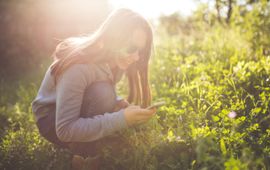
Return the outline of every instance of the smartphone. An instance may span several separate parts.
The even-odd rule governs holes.
[[[157,102],[153,104],[152,105],[147,107],[146,109],[148,109],[157,108],[166,104],[165,101],[160,101],[162,102]]]

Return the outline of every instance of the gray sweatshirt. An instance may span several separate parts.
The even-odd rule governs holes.
[[[50,74],[50,68],[48,69],[42,82],[40,88],[36,97],[32,103],[33,112],[37,121],[41,118],[47,116],[45,115],[56,113],[56,133],[60,140],[67,142],[88,142],[96,140],[106,136],[124,128],[127,128],[127,124],[124,115],[124,110],[122,109],[117,112],[110,113],[106,113],[89,118],[84,118],[80,117],[80,110],[83,98],[85,88],[93,82],[111,79],[112,80],[114,79],[108,64],[75,64],[67,69],[59,78],[56,85],[54,81],[54,77]]]

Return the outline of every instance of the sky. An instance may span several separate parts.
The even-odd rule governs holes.
[[[168,1],[160,0],[109,0],[109,3],[115,8],[122,7],[126,7],[130,8],[135,11],[139,12],[140,14],[145,16],[145,17],[154,19],[158,17],[158,16],[162,14],[165,15],[169,15],[175,12],[179,12],[181,15],[186,16],[190,15],[196,9],[198,2],[199,1],[193,0],[166,0]]]

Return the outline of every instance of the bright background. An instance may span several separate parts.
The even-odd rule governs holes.
[[[168,1],[160,0],[109,0],[109,2],[114,8],[119,7],[127,7],[132,9],[138,12],[147,17],[152,18],[156,18],[160,15],[169,15],[175,12],[179,12],[182,15],[187,16],[192,14],[192,13],[196,8],[199,1],[189,0],[166,0]]]
[[[159,21],[154,24],[154,54],[151,58],[149,66],[149,80],[154,101],[163,100],[168,104],[159,108],[156,115],[147,123],[121,131],[120,136],[105,138],[100,144],[109,144],[102,152],[102,169],[154,170],[189,169],[195,170],[208,169],[223,170],[270,169],[270,36],[270,0],[264,0],[169,0],[165,1],[157,0],[110,0],[0,0],[0,170],[70,170],[71,153],[53,145],[40,136],[34,120],[31,104],[36,95],[45,73],[52,61],[51,55],[59,39],[93,32],[114,8],[123,7],[128,7],[144,15],[152,21]],[[128,88],[127,82],[123,78],[117,85],[117,94],[126,99]]]

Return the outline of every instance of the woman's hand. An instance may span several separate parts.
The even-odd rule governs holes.
[[[118,100],[115,107],[113,111],[116,112],[120,110],[121,109],[125,108],[129,106],[129,102],[127,100],[123,99],[122,100]]]
[[[125,118],[128,125],[129,126],[131,126],[147,122],[156,112],[156,108],[150,109],[146,109],[140,108],[140,106],[131,105],[127,107],[124,112]]]

